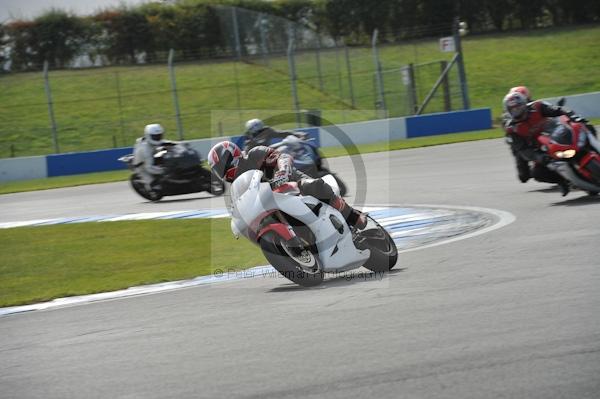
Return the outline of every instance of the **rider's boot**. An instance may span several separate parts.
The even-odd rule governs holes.
[[[567,195],[570,191],[570,186],[569,182],[564,179],[561,180],[561,181],[557,183],[560,189],[561,193],[563,197]]]
[[[348,205],[342,197],[336,196],[331,202],[331,206],[337,209],[344,217],[346,221],[349,225],[361,230],[365,228],[367,224],[367,214],[360,211]]]

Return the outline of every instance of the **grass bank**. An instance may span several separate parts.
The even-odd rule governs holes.
[[[491,107],[496,118],[500,116],[501,100],[508,87],[525,84],[531,88],[536,98],[566,95],[600,90],[600,25],[581,26],[463,37],[463,46],[472,107]],[[49,72],[61,152],[80,151],[131,145],[146,123],[159,122],[166,126],[168,138],[177,139],[177,127],[166,65],[152,65]],[[255,117],[265,118],[292,109],[293,105],[286,57],[273,57],[268,67],[255,63],[209,62],[177,64],[176,69],[179,101],[185,138],[190,139],[239,133],[245,120]],[[322,109],[324,118],[334,123],[341,123],[376,118],[372,52],[370,48],[350,48],[355,104],[353,108],[345,67],[340,69],[339,53],[322,50],[320,61],[324,77],[323,82],[317,80],[314,54],[303,53],[297,58],[298,92],[301,109]],[[53,146],[43,81],[41,72],[0,75],[0,134],[3,144],[0,148],[0,157],[52,154]],[[382,69],[391,71],[385,75],[386,91],[392,93],[387,100],[391,107],[406,101],[400,73],[391,70],[410,63],[423,64],[449,58],[452,54],[439,52],[438,37],[399,45],[380,46]],[[440,69],[438,64],[431,64],[432,76],[423,69],[416,75],[420,83],[418,97],[423,99]],[[458,97],[454,94],[452,101],[457,105]]]
[[[0,263],[0,307],[40,302],[62,297],[111,291],[138,285],[186,279],[213,273],[216,269],[227,270],[237,270],[267,263],[259,249],[243,239],[235,240],[231,233],[228,219],[196,219],[192,220],[173,220],[91,223],[5,229],[0,230],[3,253]]]

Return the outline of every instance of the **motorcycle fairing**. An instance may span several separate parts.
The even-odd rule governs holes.
[[[274,193],[268,183],[262,182],[263,172],[259,170],[250,170],[241,175],[233,182],[231,190],[232,196],[232,216],[231,227],[234,235],[244,235],[252,241],[257,235],[250,227],[257,224],[257,220],[274,210],[278,210],[304,223],[312,232],[315,237],[321,263],[325,272],[331,272],[349,270],[362,265],[370,257],[370,251],[357,249],[352,240],[352,234],[340,212],[328,205],[320,202],[315,197],[290,195]],[[340,233],[331,220],[332,216],[344,224],[344,228]],[[318,204],[322,204],[316,215],[313,210]]]

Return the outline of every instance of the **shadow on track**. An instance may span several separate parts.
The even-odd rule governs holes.
[[[141,202],[141,204],[159,204],[163,203],[165,204],[172,203],[187,202],[191,201],[209,199],[214,197],[212,196],[203,196],[201,197],[184,198],[172,199],[162,199],[156,202],[150,201]]]
[[[266,292],[273,293],[303,291],[323,289],[348,286],[359,283],[382,282],[387,278],[392,277],[405,271],[407,268],[398,268],[382,274],[368,271],[355,273],[346,275],[341,275],[331,278],[326,278],[323,283],[315,287],[304,287],[291,283],[276,287],[269,290]]]
[[[559,187],[556,185],[554,186],[543,188],[538,189],[530,190],[527,192],[536,193],[536,192],[543,193],[556,193],[560,192]]]
[[[582,196],[558,202],[552,203],[551,206],[584,206],[592,204],[600,204],[600,196],[593,196],[582,193]]]

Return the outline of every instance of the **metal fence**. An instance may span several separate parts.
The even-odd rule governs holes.
[[[319,110],[324,120],[339,123],[464,108],[458,69],[451,53],[440,53],[435,39],[395,45],[379,45],[375,32],[372,47],[351,47],[284,19],[245,10],[222,8],[220,14],[222,29],[230,44],[230,58],[216,60],[190,59],[190,55],[172,50],[163,64],[48,71],[8,75],[0,78],[0,135],[3,139],[0,157],[18,156],[89,150],[132,145],[146,124],[157,122],[165,125],[170,139],[189,139],[241,133],[246,120],[252,118],[269,118],[281,112]]]

